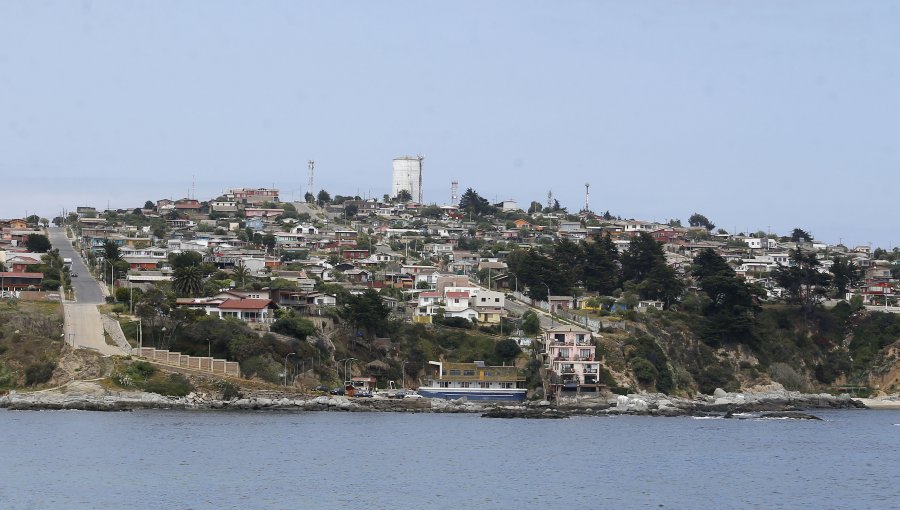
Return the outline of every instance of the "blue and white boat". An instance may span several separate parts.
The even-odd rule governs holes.
[[[508,401],[524,401],[526,394],[525,379],[515,366],[486,366],[483,361],[477,361],[470,363],[458,363],[429,361],[429,365],[437,367],[434,374],[430,374],[425,385],[419,387],[417,391],[421,396],[429,398],[458,399],[464,397],[468,400]]]

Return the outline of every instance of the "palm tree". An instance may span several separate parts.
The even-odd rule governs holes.
[[[202,287],[203,276],[198,266],[185,266],[175,270],[173,277],[173,286],[176,292],[179,296],[186,297],[193,296],[199,294]]]
[[[233,270],[233,275],[236,286],[243,286],[250,275],[249,271],[242,262],[238,262],[235,266]]]

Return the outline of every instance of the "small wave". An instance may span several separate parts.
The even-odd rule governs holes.
[[[692,419],[697,420],[713,420],[724,419],[724,417],[720,416],[694,416],[696,417],[692,417]]]

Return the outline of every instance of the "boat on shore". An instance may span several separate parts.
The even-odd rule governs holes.
[[[515,366],[487,366],[482,360],[469,363],[457,363],[429,361],[429,365],[435,367],[434,373],[426,376],[426,384],[419,387],[417,391],[422,397],[448,399],[453,400],[462,398],[481,401],[524,401],[526,396],[525,379]]]

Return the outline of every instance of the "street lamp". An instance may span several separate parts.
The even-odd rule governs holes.
[[[402,364],[402,369],[401,367],[402,373],[402,385],[403,389],[406,389],[405,376],[405,365],[409,363],[408,361],[404,361]]]
[[[550,298],[550,291],[549,286],[545,283],[543,283],[547,289],[547,294],[548,312],[550,316],[550,324],[551,330],[554,326],[552,310],[552,306]]]
[[[344,374],[345,380],[345,386],[350,381],[352,374],[352,362],[358,360],[355,358],[347,358],[345,362]]]
[[[284,367],[283,369],[284,383],[285,388],[287,385],[287,376],[286,365],[288,357],[295,354],[296,353],[292,352],[286,355],[284,359]]]

